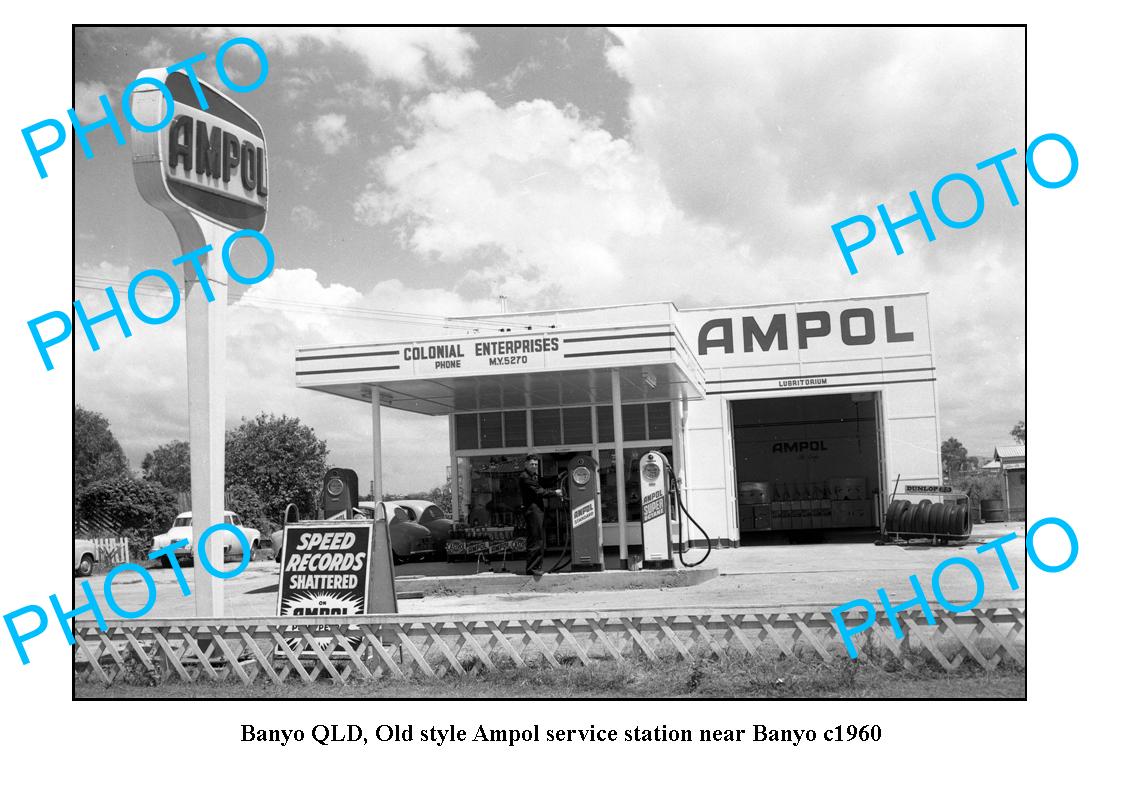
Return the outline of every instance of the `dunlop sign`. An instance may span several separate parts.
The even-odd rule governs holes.
[[[261,126],[246,110],[202,81],[198,81],[202,100],[198,97],[189,77],[181,72],[168,73],[162,69],[142,71],[141,76],[162,80],[175,101],[170,113],[163,93],[156,89],[135,92],[133,112],[139,120],[151,123],[171,116],[172,122],[156,132],[139,139],[134,131],[134,168],[145,199],[162,210],[169,204],[185,208],[226,228],[262,230],[265,223],[269,191],[266,147]]]

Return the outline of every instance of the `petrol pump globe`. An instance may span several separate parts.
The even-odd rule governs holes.
[[[579,485],[585,485],[590,481],[592,474],[589,468],[583,465],[575,469],[572,476],[575,483]]]

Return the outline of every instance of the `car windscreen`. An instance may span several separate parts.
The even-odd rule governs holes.
[[[191,526],[192,521],[190,517],[180,517],[175,519],[173,523],[173,527],[187,527]]]

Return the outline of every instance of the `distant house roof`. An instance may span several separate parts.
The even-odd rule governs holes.
[[[988,463],[984,465],[982,465],[981,469],[1001,469],[1001,462],[996,460]]]
[[[997,461],[1011,460],[1020,460],[1024,461],[1026,458],[1026,445],[996,446],[994,456]]]

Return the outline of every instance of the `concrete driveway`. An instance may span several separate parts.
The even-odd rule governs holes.
[[[811,604],[831,606],[862,597],[877,603],[877,588],[884,588],[891,599],[903,601],[913,598],[908,575],[916,574],[931,600],[931,572],[942,560],[959,555],[975,562],[984,575],[985,599],[1024,597],[1025,569],[1024,523],[982,525],[969,543],[961,547],[877,546],[868,542],[841,542],[805,545],[752,546],[713,551],[704,566],[718,569],[718,576],[698,585],[676,588],[544,593],[523,591],[497,594],[432,596],[423,599],[399,600],[399,611],[404,614],[460,613],[497,611],[623,609],[641,607],[720,607],[789,606]],[[276,616],[279,565],[272,561],[253,562],[245,572],[225,583],[225,616]],[[149,571],[157,585],[157,602],[146,618],[185,617],[194,616],[194,597],[183,597],[172,570],[155,568]],[[941,575],[941,586],[947,599],[962,603],[974,597],[976,586],[971,574],[963,566],[952,566]],[[1012,590],[994,551],[976,555],[975,548],[986,541],[1015,529],[1022,541],[1005,545],[1010,564],[1022,589]],[[113,581],[113,596],[126,609],[139,609],[147,597],[141,577],[127,572]],[[433,570],[472,574],[477,565],[407,564],[397,569],[399,576],[436,574]],[[103,595],[104,574],[87,579],[106,611]],[[183,569],[189,587],[193,582],[194,569]],[[702,557],[698,550],[686,554],[689,562]],[[405,577],[398,584],[399,592],[409,589]],[[517,562],[509,568],[518,572],[522,562]]]

